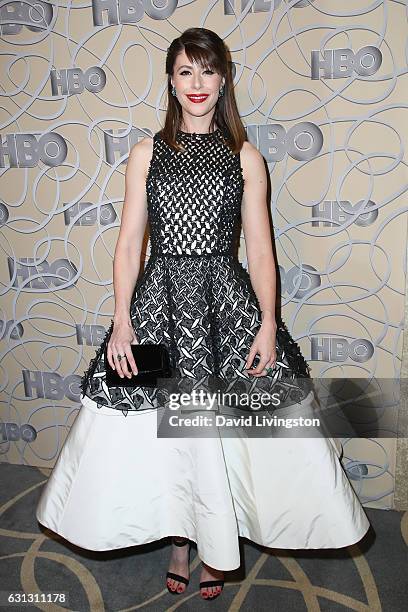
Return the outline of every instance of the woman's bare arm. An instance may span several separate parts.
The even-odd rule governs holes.
[[[130,316],[130,302],[139,272],[141,250],[147,219],[146,177],[153,150],[153,140],[147,136],[133,146],[129,154],[125,177],[126,187],[119,234],[115,250],[113,269],[113,275],[115,302],[114,323],[113,332],[107,347],[107,359],[112,368],[116,369],[121,378],[125,376],[131,378],[132,372],[136,375],[138,371],[130,345],[138,342]],[[117,355],[126,356],[126,359],[119,359]]]
[[[252,284],[263,313],[262,317],[275,317],[276,295],[276,271],[273,253],[267,206],[267,179],[263,157],[256,148],[250,142],[246,141],[243,146],[241,154],[241,163],[245,177],[244,190],[241,208],[242,227],[244,232],[249,272]]]
[[[262,320],[261,326],[251,346],[246,362],[248,373],[256,377],[264,376],[268,367],[272,367],[276,361],[276,332],[277,328],[275,316],[276,298],[276,271],[273,253],[267,206],[267,179],[264,162],[260,152],[247,140],[242,147],[241,156],[241,163],[245,181],[241,209],[242,224],[245,238],[249,275],[262,312],[261,316]],[[249,370],[257,353],[260,357],[259,362],[256,368]]]
[[[139,272],[141,251],[147,220],[147,205],[145,184],[147,171],[152,153],[152,138],[146,137],[133,146],[129,154],[125,177],[125,194],[120,229],[115,251],[113,267],[113,279],[115,299],[115,305],[114,322],[130,322],[130,302]]]

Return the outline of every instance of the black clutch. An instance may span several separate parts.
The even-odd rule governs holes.
[[[105,352],[106,376],[106,383],[108,387],[128,387],[145,386],[152,387],[157,386],[157,378],[161,377],[168,378],[172,374],[168,349],[164,344],[135,344],[130,346],[137,366],[138,374],[136,375],[132,374],[131,379],[126,376],[120,377],[117,371],[112,369],[107,359],[106,348]]]

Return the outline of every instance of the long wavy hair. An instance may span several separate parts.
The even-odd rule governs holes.
[[[178,54],[184,50],[189,60],[200,64],[203,68],[210,69],[225,77],[224,94],[218,98],[210,126],[210,132],[214,129],[215,122],[221,130],[226,143],[234,153],[238,153],[242,148],[243,142],[247,139],[245,129],[239,114],[235,97],[229,50],[221,38],[214,32],[208,29],[194,27],[186,30],[177,38],[173,40],[167,51],[166,62],[166,72],[168,76],[167,95],[168,102],[164,126],[160,132],[162,139],[170,146],[179,151],[183,150],[182,145],[176,142],[177,129],[181,129],[182,115],[182,108],[178,100],[171,92],[172,88],[171,81],[173,74],[175,62]]]

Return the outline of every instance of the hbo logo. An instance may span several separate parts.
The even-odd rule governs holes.
[[[51,400],[61,400],[65,397],[73,401],[78,401],[80,394],[80,384],[81,376],[73,374],[63,377],[57,373],[36,371],[22,370],[23,377],[25,396],[29,398],[45,398]]]
[[[15,441],[22,440],[26,442],[32,442],[37,438],[37,433],[35,429],[31,425],[27,424],[20,425],[16,423],[11,423],[0,422],[0,433],[3,441]]]
[[[104,326],[100,325],[84,325],[76,324],[76,334],[78,345],[97,346],[101,344],[106,334],[106,330]]]
[[[13,282],[12,287],[19,287],[18,278],[24,283],[24,288],[31,288],[48,290],[52,286],[64,289],[69,289],[73,282],[69,283],[66,287],[60,287],[68,282],[73,280],[78,273],[76,266],[68,260],[63,258],[56,260],[50,264],[45,260],[38,264],[34,258],[23,258],[17,262],[8,256],[8,265],[10,278]]]
[[[281,4],[282,4],[282,0],[254,0],[254,1],[248,13],[271,12],[271,7],[274,10],[278,9]],[[236,15],[238,10],[238,9],[235,5],[235,0],[224,0],[224,15]],[[316,0],[300,0],[293,5],[292,5],[291,9],[303,8],[309,5]],[[240,6],[241,12],[247,7],[248,2],[240,2]]]
[[[0,227],[1,227],[6,224],[9,218],[9,212],[7,208],[4,204],[5,203],[0,202]]]
[[[69,225],[72,219],[76,217],[80,214],[80,216],[74,223],[74,225],[85,226],[93,226],[99,221],[102,226],[111,224],[118,218],[112,204],[107,204],[89,209],[90,207],[95,206],[91,203],[78,203],[73,205],[64,211],[64,219],[65,225]]]
[[[40,32],[48,29],[52,21],[53,15],[53,8],[52,4],[38,0],[26,0],[22,1],[6,2],[0,7],[0,18],[2,22],[7,22],[1,24],[1,34],[15,35],[21,32],[23,25],[29,30],[35,32]]]
[[[142,19],[145,13],[151,18],[157,20],[163,20],[171,17],[177,8],[178,0],[162,0],[158,2],[154,0],[92,0],[93,25],[104,25],[103,16],[105,14],[107,18],[107,24],[111,25],[136,23]]]
[[[361,76],[369,76],[374,74],[380,68],[382,61],[382,55],[379,48],[372,46],[367,46],[360,49],[356,54],[350,49],[323,50],[323,60],[318,50],[312,50],[311,55],[311,77],[314,81],[318,79],[322,70],[324,79],[342,78],[351,76],[354,72]]]
[[[15,320],[9,320],[5,321],[0,319],[0,339],[6,339],[10,332],[10,339],[17,340],[23,337],[24,329],[21,323],[15,324]],[[11,332],[10,330],[11,327]]]
[[[375,222],[378,217],[378,209],[370,210],[373,207],[377,207],[374,201],[368,200],[363,210],[364,201],[360,200],[354,205],[349,201],[326,200],[312,207],[312,227],[335,227],[353,221],[356,226],[367,227]],[[360,215],[359,212],[360,209],[364,211]],[[316,220],[319,216],[322,220]]]
[[[106,83],[106,75],[102,68],[95,66],[88,68],[84,73],[80,68],[62,69],[58,74],[57,70],[52,70],[50,74],[51,78],[51,88],[53,96],[62,95],[69,95],[80,94],[85,89],[92,93],[99,93],[104,87]]]
[[[308,264],[302,264],[302,269],[297,266],[294,266],[286,272],[282,266],[278,265],[279,273],[281,284],[281,293],[286,293],[290,295],[295,299],[302,299],[311,292],[321,285],[321,276],[314,267]]]
[[[369,340],[363,339],[357,339],[351,342],[344,338],[323,337],[319,339],[313,336],[311,346],[311,350],[312,360],[317,360],[329,362],[344,362],[349,358],[356,362],[361,363],[368,361],[374,353],[374,346]]]
[[[265,158],[267,162],[274,162],[281,161],[287,154],[298,161],[307,161],[315,157],[320,151],[323,145],[323,134],[318,126],[310,122],[302,122],[293,126],[286,132],[285,128],[279,124],[252,126],[248,126],[248,137],[251,142],[255,144]]]
[[[7,134],[5,143],[4,144],[0,133],[0,167],[5,168],[5,156],[9,157],[9,167],[14,168],[29,168],[37,166],[40,159],[46,165],[52,167],[56,167],[65,161],[68,150],[67,144],[62,136],[54,132],[50,132],[43,135],[39,138],[32,134]]]
[[[114,131],[110,129],[104,131],[104,137],[106,156],[106,162],[111,165],[115,165],[115,155],[117,154],[122,157],[128,154],[133,145],[137,143],[139,139],[147,135],[153,136],[152,131],[147,129],[143,130],[136,128],[131,128],[129,132],[127,128]],[[127,159],[123,158],[122,163],[127,163]]]

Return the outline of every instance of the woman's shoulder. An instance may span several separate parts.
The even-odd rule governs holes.
[[[153,151],[154,135],[149,137],[149,135],[141,138],[137,143],[133,145],[130,151],[130,156],[133,158],[142,158],[151,155]]]
[[[253,173],[257,171],[257,169],[262,167],[264,170],[264,158],[256,147],[249,140],[245,140],[242,146],[240,153],[240,160],[243,171],[245,176],[249,176]]]
[[[153,149],[155,134],[151,135],[153,136],[148,135],[143,137],[135,144],[132,147],[129,154],[128,164],[143,165],[145,172],[146,178],[150,164],[153,154]]]
[[[252,158],[257,158],[262,157],[261,153],[259,151],[249,140],[245,140],[243,143],[240,153],[241,157]]]

